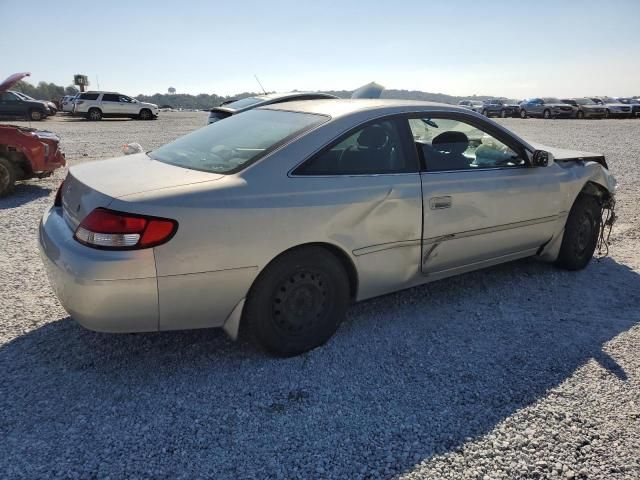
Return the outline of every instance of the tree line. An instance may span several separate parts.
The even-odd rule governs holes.
[[[209,109],[230,100],[239,99],[259,94],[254,92],[244,92],[236,95],[224,96],[213,94],[201,94],[197,95],[185,94],[166,94],[157,93],[153,95],[138,95],[134,97],[141,101],[153,103],[163,107],[190,109]],[[455,96],[439,93],[432,93],[414,90],[405,90],[389,89],[383,91],[382,98],[412,100],[419,100],[453,104],[457,104],[461,99],[484,100],[494,98],[489,96]],[[20,81],[12,88],[39,100],[58,100],[65,95],[75,95],[79,90],[74,86],[63,87],[53,83],[41,82],[36,86],[24,81]],[[353,92],[352,90],[332,90],[323,93],[329,93],[341,98],[349,98]]]

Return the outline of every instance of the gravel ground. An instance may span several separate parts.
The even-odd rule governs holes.
[[[284,478],[523,479],[527,478],[640,479],[640,195],[639,191],[640,121],[554,121],[509,119],[503,122],[527,138],[556,146],[604,152],[619,182],[618,209],[620,219],[612,237],[611,255],[580,272],[565,272],[535,261],[522,261],[430,284],[355,305],[332,342],[297,359],[270,359],[245,344],[235,344],[216,330],[125,335],[100,334],[84,330],[68,317],[52,294],[36,251],[37,224],[64,172],[51,179],[23,183],[12,197],[0,201],[0,478]],[[58,117],[36,125],[60,133],[70,164],[118,155],[123,142],[136,141],[150,149],[204,124],[205,113],[172,113],[152,122],[119,120],[94,123]]]

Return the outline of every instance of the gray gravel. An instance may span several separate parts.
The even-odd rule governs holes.
[[[110,336],[86,331],[69,318],[52,294],[38,257],[36,243],[37,222],[63,175],[19,185],[15,195],[0,202],[0,478],[297,478],[514,479],[518,478],[640,479],[640,192],[640,121],[552,121],[510,119],[503,122],[525,137],[551,145],[604,152],[619,181],[618,202],[619,223],[612,238],[611,256],[580,272],[569,273],[534,261],[522,261],[408,290],[353,306],[347,321],[329,344],[301,357],[283,360],[268,358],[244,344],[235,344],[215,330]],[[59,133],[71,164],[118,155],[122,143],[135,141],[150,149],[204,124],[206,113],[163,114],[158,122],[110,121],[95,123],[56,118],[37,125]]]

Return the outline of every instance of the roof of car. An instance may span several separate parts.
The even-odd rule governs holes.
[[[405,100],[383,99],[321,99],[317,100],[294,101],[283,103],[270,104],[259,108],[266,109],[272,109],[329,115],[334,118],[366,110],[410,110],[414,107],[422,108],[431,107],[437,110],[447,110],[469,114],[470,110],[453,105],[433,102]]]

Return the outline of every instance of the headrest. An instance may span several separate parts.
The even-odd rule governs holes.
[[[382,127],[378,125],[372,125],[363,129],[359,135],[357,141],[359,146],[371,149],[380,149],[387,143],[388,137],[386,130]]]
[[[433,138],[432,144],[437,150],[444,151],[448,153],[461,154],[469,148],[469,139],[465,133],[457,131],[446,131]]]

